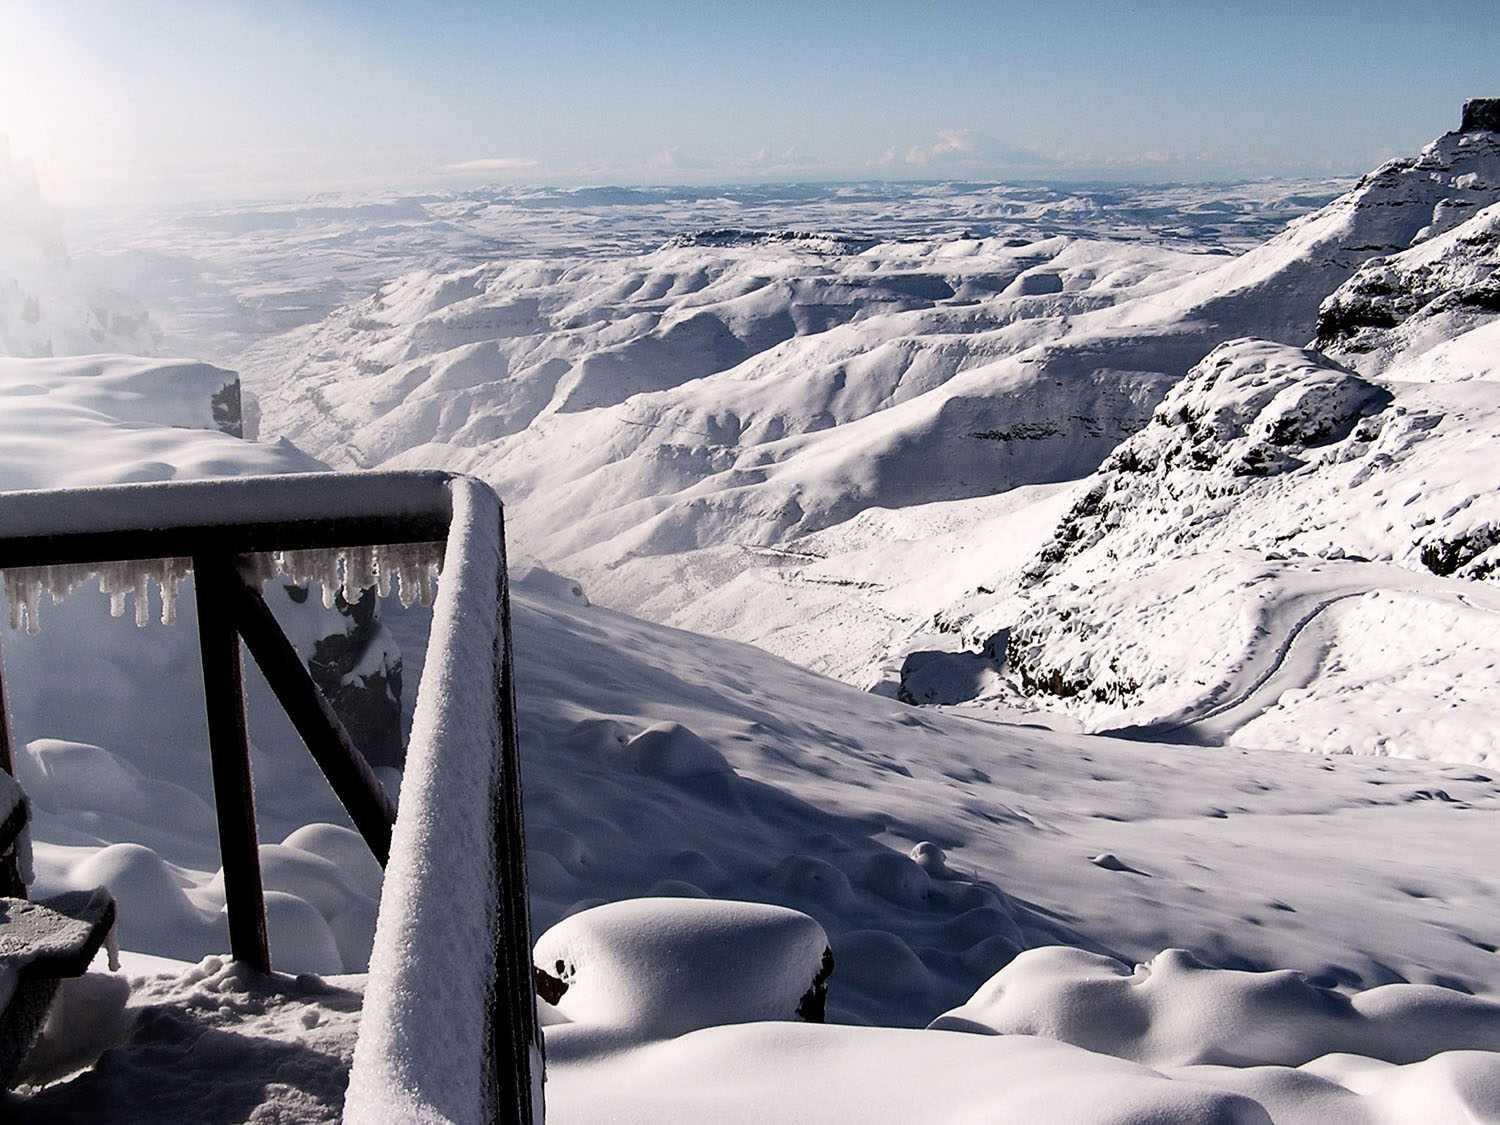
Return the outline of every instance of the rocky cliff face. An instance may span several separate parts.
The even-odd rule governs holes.
[[[304,623],[297,631],[297,642],[312,676],[358,747],[372,766],[401,768],[405,763],[401,721],[402,661],[400,650],[379,615],[379,600],[374,590],[366,590],[351,604],[341,590],[335,597],[334,611],[325,611],[305,586],[287,585],[282,588]]]
[[[1381,373],[1397,359],[1450,342],[1500,315],[1500,205],[1492,205],[1453,229],[1404,252],[1372,260],[1324,301],[1319,311],[1316,346],[1365,373]]]
[[[1483,131],[1500,132],[1500,98],[1480,98],[1469,100],[1464,104],[1460,132],[1478,132]]]

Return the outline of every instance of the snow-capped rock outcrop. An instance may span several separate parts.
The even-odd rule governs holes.
[[[969,627],[976,640],[1008,624],[1007,668],[1023,691],[1061,701],[1092,725],[1155,724],[1154,730],[1206,741],[1276,739],[1313,748],[1462,758],[1495,756],[1500,747],[1476,744],[1463,730],[1463,709],[1478,704],[1478,685],[1453,696],[1448,714],[1412,726],[1391,686],[1422,668],[1453,669],[1489,642],[1492,595],[1453,586],[1452,579],[1482,579],[1500,570],[1500,476],[1487,452],[1500,437],[1500,394],[1490,380],[1424,385],[1373,383],[1313,352],[1245,339],[1221,346],[1170,392],[1147,427],[1120,446],[1092,479],[1026,574],[1020,609],[979,614]],[[1307,705],[1318,711],[1302,730],[1274,717]],[[1362,710],[1357,731],[1347,721]]]
[[[1460,338],[1500,318],[1500,206],[1489,206],[1458,226],[1401,253],[1371,260],[1323,302],[1318,314],[1317,347],[1367,373],[1387,373],[1393,378],[1455,378],[1482,374],[1482,369],[1464,372],[1450,359],[1437,369],[1422,373],[1429,352],[1453,353]]]
[[[1319,307],[1324,298],[1371,258],[1399,253],[1457,227],[1500,199],[1500,132],[1462,131],[1443,134],[1415,157],[1393,159],[1362,178],[1351,191],[1315,213],[1292,222],[1285,231],[1214,272],[1187,284],[1171,296],[1181,312],[1220,327],[1219,340],[1231,335],[1254,335],[1286,343],[1305,343],[1321,330]]]

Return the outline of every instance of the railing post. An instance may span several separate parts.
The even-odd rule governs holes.
[[[257,838],[239,635],[234,625],[233,600],[241,580],[229,557],[197,555],[193,558],[194,579],[215,800],[232,957],[265,974],[271,969]]]
[[[3,655],[0,655],[0,768],[11,776],[15,775],[13,744],[4,687]],[[13,898],[27,898],[27,888],[21,877],[16,852],[11,848],[0,860],[0,895]]]
[[[543,1120],[544,1041],[537,1017],[535,991],[518,740],[510,605],[502,512],[499,538],[500,554],[497,582],[497,633],[494,649],[494,685],[500,754],[495,841],[498,884],[496,989],[491,1020],[500,1089],[496,1091],[497,1118],[507,1125],[535,1125]]]

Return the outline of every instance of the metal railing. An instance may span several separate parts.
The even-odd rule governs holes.
[[[243,642],[361,834],[387,871],[346,1112],[348,1118],[416,1116],[452,1120],[541,1121],[542,1038],[536,1021],[501,506],[491,490],[474,479],[435,471],[254,477],[0,494],[0,570],[189,558],[194,580],[213,781],[232,956],[264,972],[271,969],[256,833],[240,646]],[[433,629],[408,750],[400,817],[247,574],[247,557],[267,553],[442,542],[443,575],[433,607]],[[0,768],[14,769],[0,684]],[[488,839],[472,838],[477,824]]]

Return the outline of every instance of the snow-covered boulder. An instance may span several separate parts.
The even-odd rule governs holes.
[[[764,904],[697,899],[657,898],[622,901],[583,911],[553,926],[536,941],[535,957],[541,994],[565,1021],[649,1039],[671,1038],[699,1028],[752,1021],[806,1019],[821,1022],[823,997],[832,962],[825,933],[815,920],[794,910]]]

